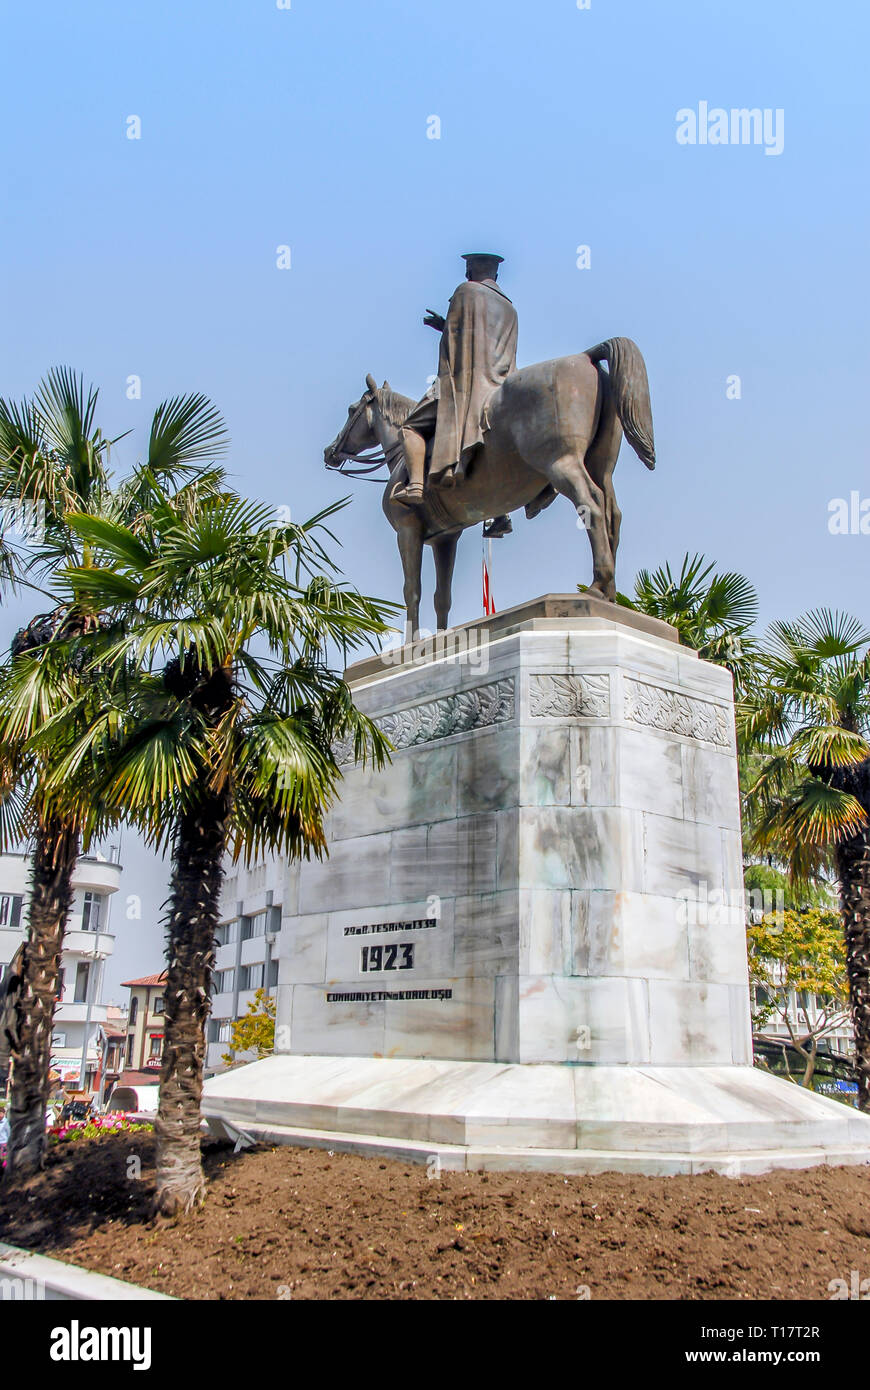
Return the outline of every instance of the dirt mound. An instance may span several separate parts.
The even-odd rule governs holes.
[[[360,1298],[828,1299],[831,1279],[870,1276],[870,1168],[820,1169],[735,1180],[715,1176],[650,1178],[612,1174],[588,1178],[533,1174],[449,1174],[429,1179],[426,1168],[378,1159],[292,1148],[254,1150],[237,1156],[228,1148],[207,1142],[204,1155],[211,1186],[205,1207],[183,1221],[150,1220],[155,1139],[150,1133],[53,1148],[46,1171],[15,1196],[0,1185],[0,1239],[177,1296],[197,1299]]]

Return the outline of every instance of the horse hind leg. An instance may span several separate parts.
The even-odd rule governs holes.
[[[436,576],[436,586],[434,599],[437,629],[442,630],[447,628],[452,598],[452,582],[457,546],[460,532],[450,535],[432,542]]]
[[[613,475],[623,436],[623,432],[616,409],[612,391],[608,389],[604,400],[596,433],[585,455],[586,469],[593,482],[599,486],[604,494],[606,522],[614,567],[619,542],[622,514],[617,503],[613,483]]]
[[[558,492],[568,497],[577,511],[579,520],[587,531],[592,553],[593,567],[592,583],[588,592],[613,602],[616,596],[614,562],[608,519],[606,490],[591,478],[583,458],[579,459],[573,455],[564,455],[544,471]]]

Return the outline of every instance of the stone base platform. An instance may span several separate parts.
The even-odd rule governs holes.
[[[534,1170],[576,1174],[615,1171],[662,1175],[715,1171],[734,1178],[775,1169],[870,1162],[870,1117],[749,1066],[657,1067],[508,1064],[420,1059],[279,1055],[211,1077],[204,1089],[203,1112],[213,1133],[234,1139],[243,1134],[260,1141],[391,1156],[404,1161],[428,1162],[436,1155],[442,1167],[453,1170]]]

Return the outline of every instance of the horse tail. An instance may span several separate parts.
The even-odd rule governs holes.
[[[607,340],[588,350],[586,354],[595,364],[603,360],[607,362],[618,416],[630,444],[640,459],[651,471],[655,466],[655,448],[647,372],[642,354],[634,342],[628,338],[616,337]]]

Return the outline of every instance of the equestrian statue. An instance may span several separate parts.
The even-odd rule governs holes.
[[[656,464],[647,371],[640,351],[632,340],[617,336],[583,352],[517,369],[517,313],[497,282],[502,257],[489,253],[467,253],[465,281],[454,292],[445,318],[430,309],[423,322],[442,334],[437,379],[418,403],[367,376],[365,393],[349,408],[346,424],[324,452],[325,466],[356,476],[371,474],[385,465],[389,472],[382,507],[396,533],[403,569],[408,635],[418,633],[423,545],[432,545],[436,574],[435,608],[438,629],[447,628],[457,541],[463,531],[484,521],[486,536],[505,536],[511,529],[510,513],[522,507],[531,519],[560,494],[569,499],[589,537],[594,568],[588,595],[615,601],[615,562],[621,519],[611,480],[624,432],[636,454],[652,470]]]

